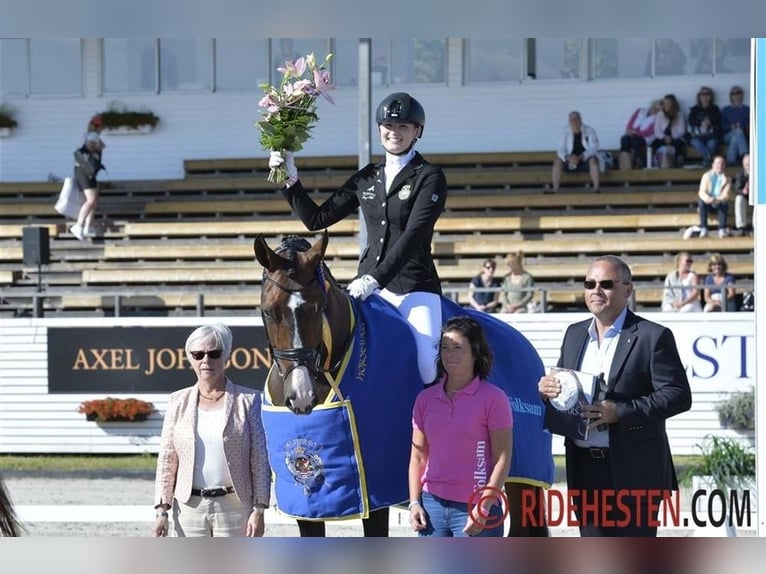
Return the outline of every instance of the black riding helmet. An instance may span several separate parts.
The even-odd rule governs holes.
[[[425,114],[424,109],[419,102],[408,94],[403,92],[399,92],[391,94],[382,100],[377,108],[376,115],[376,121],[378,125],[385,123],[412,123],[420,126],[420,132],[419,137],[422,137],[425,123]]]

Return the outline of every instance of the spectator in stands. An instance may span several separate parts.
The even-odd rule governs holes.
[[[748,205],[752,205],[752,198],[749,192],[750,156],[746,152],[742,158],[742,166],[737,174],[734,187],[735,197],[735,203],[734,207],[735,213],[735,229],[731,234],[735,236],[746,236],[751,228],[748,222]]]
[[[264,535],[264,511],[269,506],[271,474],[267,455],[265,434],[261,419],[261,400],[259,391],[237,385],[225,376],[225,365],[232,348],[232,334],[227,326],[220,323],[198,327],[187,337],[184,353],[198,379],[195,384],[171,394],[161,433],[155,485],[155,506],[157,517],[153,529],[154,536],[163,537],[169,534],[168,512],[172,507],[175,535],[182,537],[214,536],[231,537],[241,536],[259,537]]]
[[[347,286],[351,297],[363,300],[375,292],[392,304],[412,327],[418,351],[419,367],[424,384],[434,383],[436,375],[436,358],[442,322],[441,305],[441,286],[431,251],[431,244],[435,224],[445,207],[448,189],[443,170],[424,159],[414,148],[424,129],[425,111],[421,104],[407,93],[397,92],[387,96],[378,105],[375,116],[381,145],[385,151],[384,162],[366,165],[318,206],[300,183],[292,152],[271,151],[269,167],[277,167],[284,163],[289,177],[282,191],[294,211],[309,230],[324,229],[360,210],[366,224],[367,244],[359,264],[358,276]]]
[[[733,275],[728,273],[728,266],[726,261],[722,255],[718,253],[714,253],[710,258],[708,266],[709,273],[706,277],[704,283],[705,312],[736,311],[736,291],[734,287],[735,281]]]
[[[693,260],[690,252],[682,251],[675,258],[676,269],[665,277],[662,304],[662,312],[701,312],[700,293],[698,286],[699,280],[697,274],[691,270]]]
[[[635,110],[628,121],[625,133],[621,138],[620,145],[619,164],[620,170],[640,169],[646,166],[646,153],[647,145],[651,145],[655,138],[654,128],[656,115],[661,109],[661,104],[660,100],[655,100],[647,107],[640,107]]]
[[[103,151],[106,146],[100,137],[103,126],[101,116],[96,116],[89,122],[83,145],[76,150],[74,176],[85,197],[85,201],[81,207],[76,222],[70,229],[71,233],[80,240],[95,236],[95,231],[93,227],[93,220],[99,198],[98,184],[96,178],[99,171],[104,168],[101,160]]]
[[[603,159],[599,153],[599,141],[596,131],[590,126],[583,124],[580,113],[576,111],[571,111],[568,116],[569,124],[564,130],[560,139],[556,152],[557,156],[553,161],[552,172],[552,192],[559,191],[562,171],[569,173],[582,172],[589,172],[594,192],[600,192],[600,175],[605,169]]]
[[[684,138],[686,133],[686,124],[677,99],[674,94],[666,94],[662,101],[662,111],[656,115],[654,129],[655,139],[651,145],[653,152],[654,162],[656,166],[664,169],[683,166],[685,159],[687,146]]]
[[[495,277],[496,263],[493,259],[487,259],[483,262],[482,271],[472,278],[469,287],[469,300],[470,304],[474,309],[491,313],[495,313],[500,305],[500,289],[502,282],[499,278]],[[495,289],[495,291],[477,291],[477,289]]]
[[[443,326],[438,365],[440,382],[424,390],[417,396],[413,410],[411,452],[409,468],[409,523],[420,536],[457,537],[473,536],[478,537],[502,536],[504,528],[501,503],[493,494],[502,491],[511,464],[513,415],[510,402],[504,391],[487,381],[493,366],[493,355],[480,323],[470,316],[455,316]]]
[[[2,477],[0,475],[0,537],[17,537],[22,533],[23,529],[19,521]]]
[[[711,88],[704,86],[697,93],[696,103],[690,110],[688,118],[688,134],[689,144],[701,155],[704,166],[709,167],[712,163],[712,158],[716,154],[721,143],[721,111],[715,103],[714,94]]]
[[[523,313],[527,312],[527,306],[532,300],[534,296],[533,290],[531,289],[534,285],[534,280],[530,273],[526,271],[523,265],[523,254],[519,252],[508,254],[506,261],[509,268],[509,273],[504,276],[502,287],[503,311],[507,313]]]
[[[736,165],[744,155],[748,153],[749,147],[748,143],[749,139],[750,107],[743,104],[744,98],[743,89],[739,86],[733,86],[730,91],[730,105],[725,106],[721,111],[721,121],[723,137],[723,143],[727,146],[727,153],[726,157],[728,165]]]
[[[708,213],[712,211],[718,214],[718,231],[721,238],[729,236],[728,219],[731,184],[730,179],[725,172],[725,159],[719,155],[714,157],[711,169],[705,172],[701,179],[698,194],[698,208],[700,220],[699,226],[700,228],[699,237],[703,238],[708,235]]]

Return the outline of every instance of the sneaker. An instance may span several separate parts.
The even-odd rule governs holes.
[[[700,238],[704,238],[708,236],[708,229],[705,227],[704,227],[700,229],[698,237]]]
[[[92,238],[96,236],[96,233],[94,229],[90,227],[86,226],[83,230],[83,234],[85,237]]]
[[[723,228],[718,230],[718,234],[719,238],[724,238],[729,236],[730,234],[728,228]]]
[[[70,231],[78,240],[83,240],[85,236],[84,236],[82,227],[78,224],[74,224],[76,225],[71,226]]]

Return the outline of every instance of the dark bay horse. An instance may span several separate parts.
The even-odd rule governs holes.
[[[264,327],[272,354],[273,364],[267,379],[265,392],[269,403],[277,407],[287,407],[295,417],[314,417],[315,407],[323,404],[331,392],[340,393],[332,386],[348,350],[352,335],[353,309],[348,296],[338,285],[322,261],[328,242],[328,235],[326,231],[312,246],[307,240],[293,236],[285,238],[275,251],[270,248],[261,234],[256,237],[254,243],[255,256],[264,269],[261,297],[261,311]],[[362,519],[365,536],[388,536],[389,507],[369,511],[368,517]],[[298,519],[300,536],[325,536],[325,526],[323,521]],[[299,481],[302,471],[306,476],[312,460],[309,455],[293,456],[287,462]],[[273,466],[282,464],[283,457],[277,455],[269,448]]]
[[[286,237],[274,251],[259,234],[254,241],[255,256],[264,269],[261,297],[261,314],[273,361],[266,384],[263,413],[279,508],[292,516],[311,518],[298,521],[301,536],[324,536],[324,518],[362,517],[365,536],[386,536],[388,532],[388,507],[406,501],[412,406],[422,386],[417,367],[416,346],[409,326],[390,305],[378,297],[369,297],[364,304],[352,301],[336,282],[323,261],[328,242],[327,232],[313,244],[296,236]],[[542,406],[536,384],[544,370],[541,359],[529,341],[513,327],[488,314],[466,309],[443,297],[443,321],[457,314],[469,314],[481,323],[496,357],[491,381],[506,391],[514,409],[514,434],[512,463],[506,488],[515,523],[510,530],[513,535],[534,535],[533,530],[521,528],[520,509],[523,490],[530,491],[536,496],[553,481],[553,465],[550,434],[543,429]],[[359,461],[358,480],[346,491],[337,482],[324,455],[335,447],[326,448],[324,432],[340,427],[361,441],[372,455],[365,458],[361,452],[345,453],[341,467],[349,461]],[[340,492],[359,490],[366,501],[361,513],[351,504],[352,511],[341,514],[314,512],[313,501],[333,499]],[[284,510],[280,493],[312,501],[299,512]],[[347,418],[322,418],[349,402]],[[412,372],[396,372],[397,365],[409,366]],[[288,417],[276,420],[275,410]],[[390,329],[380,333],[380,324]],[[285,435],[285,426],[293,435]]]

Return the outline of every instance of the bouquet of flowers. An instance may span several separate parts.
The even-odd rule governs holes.
[[[276,68],[282,75],[279,87],[268,84],[260,84],[266,95],[259,102],[263,119],[255,123],[261,132],[260,142],[265,150],[271,150],[295,152],[301,150],[304,142],[308,140],[314,123],[318,120],[317,109],[317,99],[320,94],[331,103],[335,103],[327,92],[336,88],[330,81],[330,74],[326,67],[333,54],[328,54],[322,64],[318,64],[315,55],[311,53],[292,62],[286,61],[284,67]],[[281,184],[288,178],[284,165],[270,170],[268,181]]]

